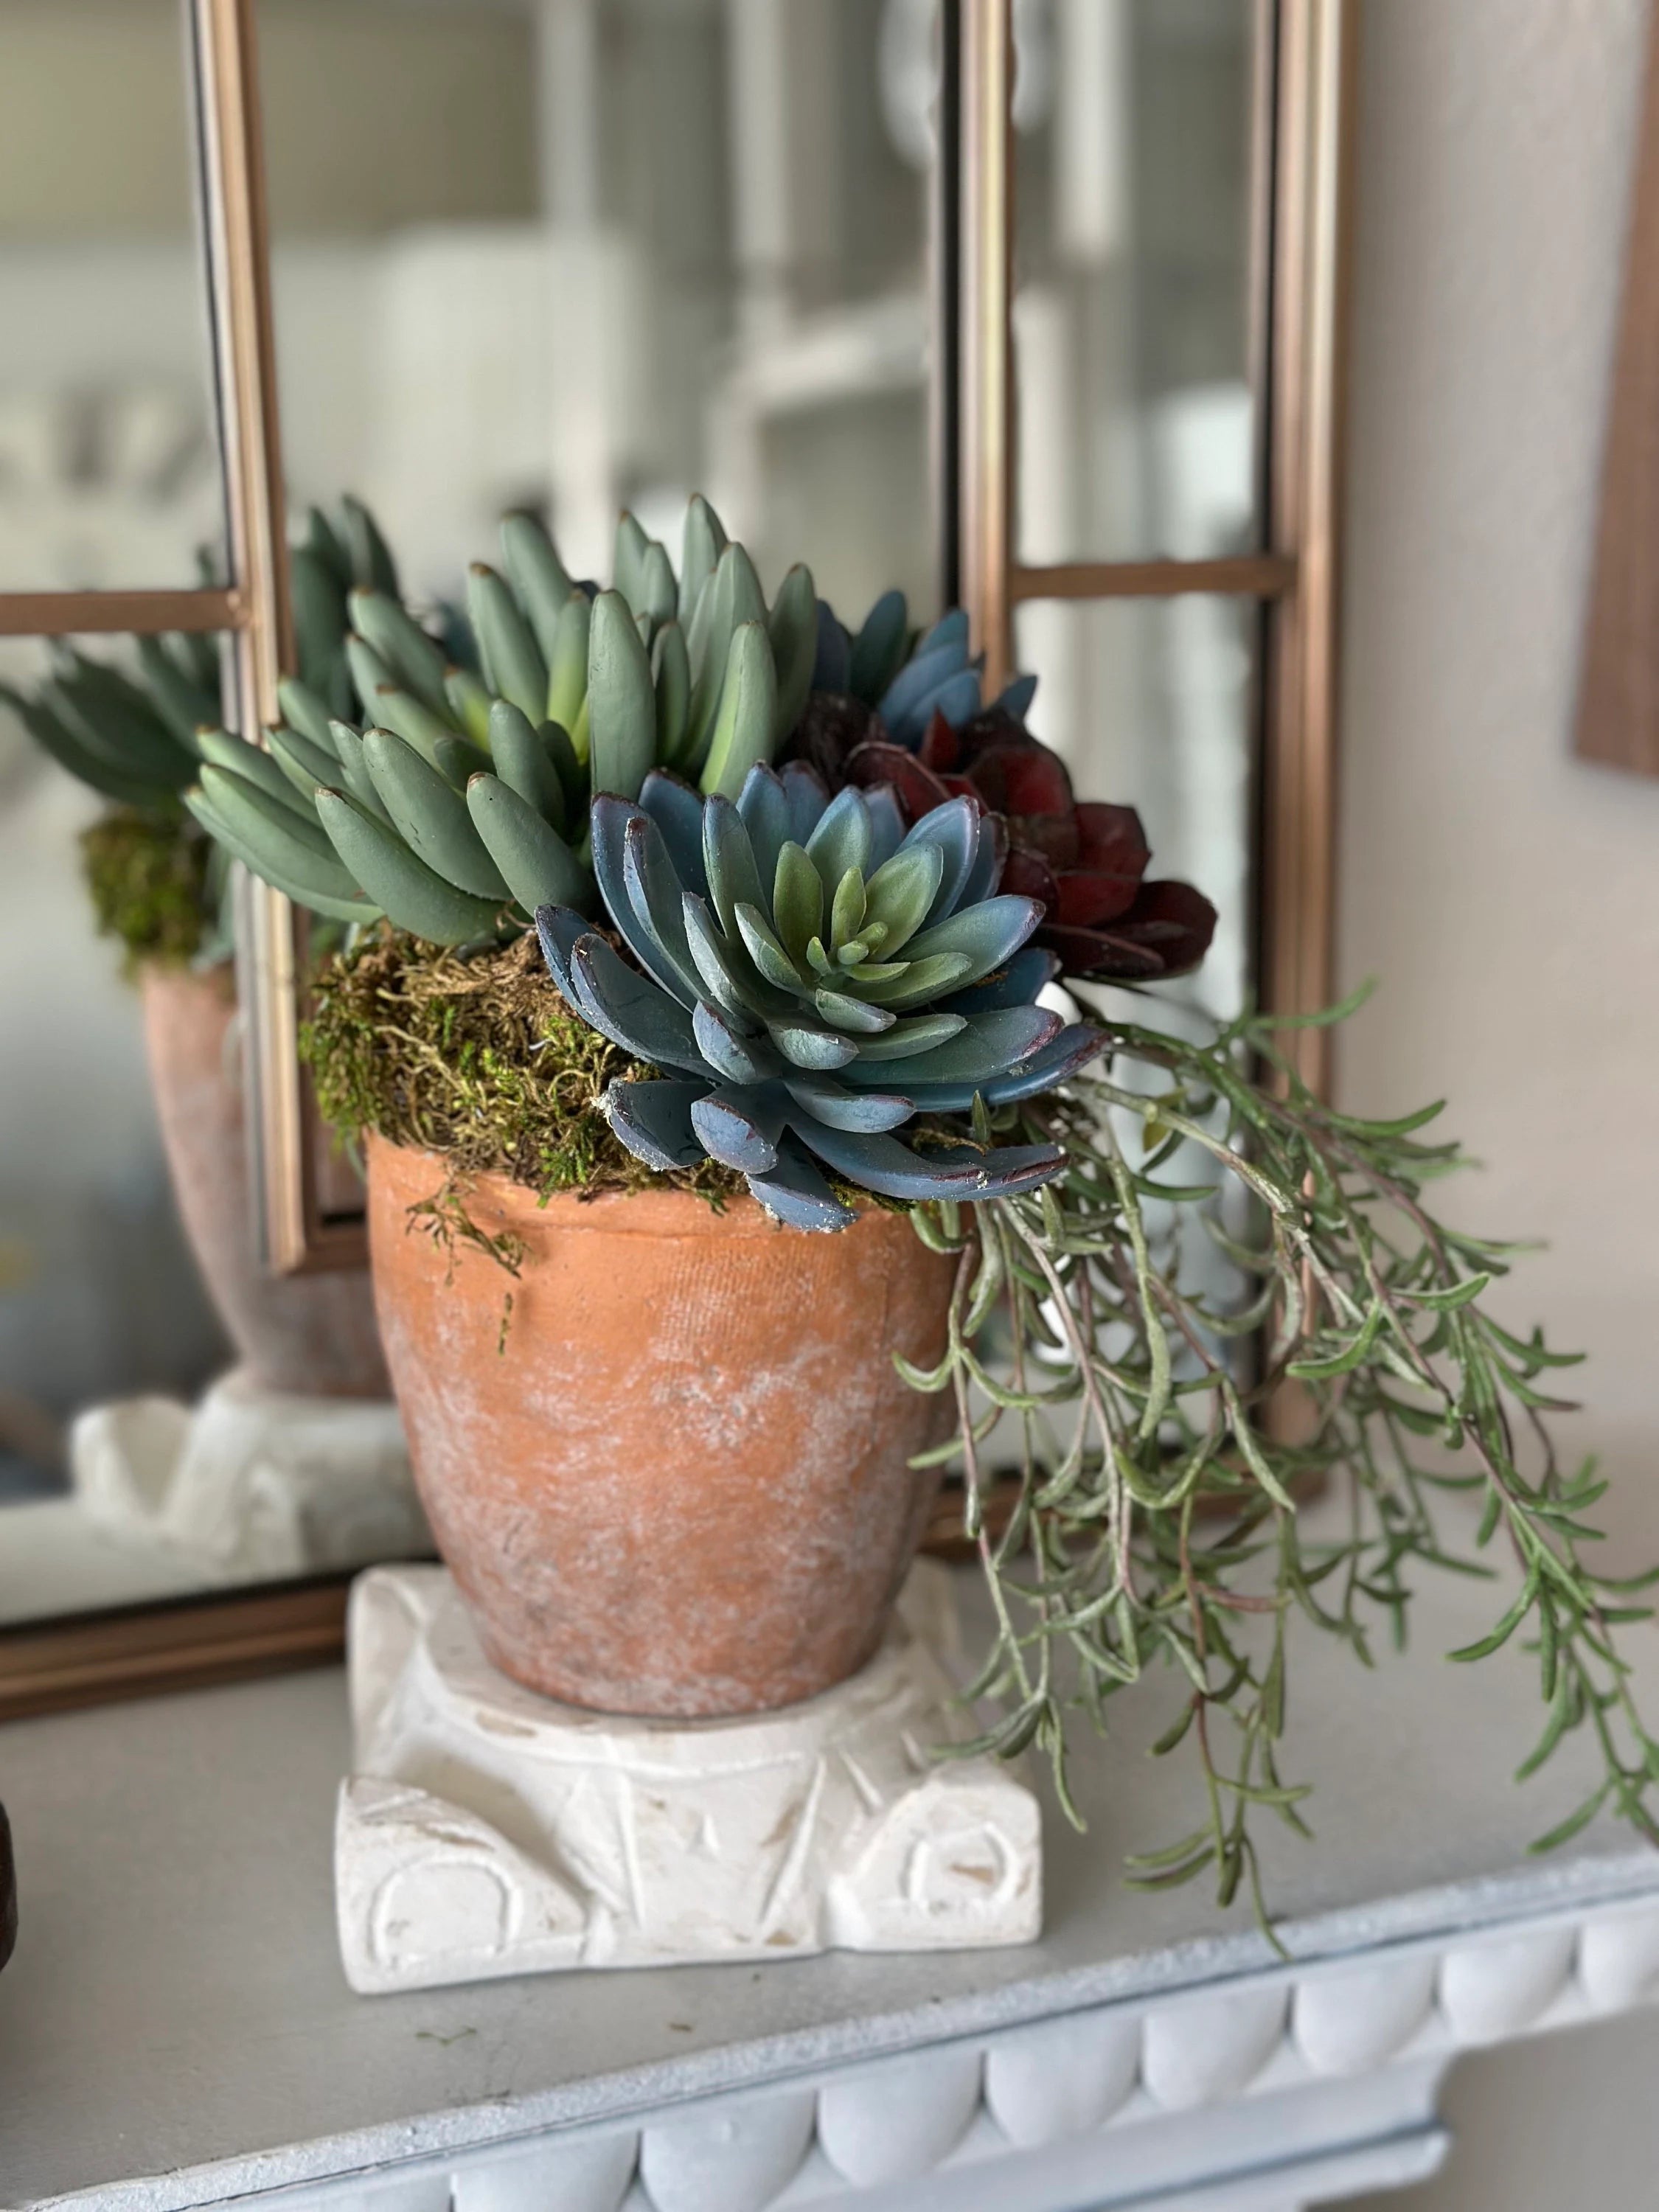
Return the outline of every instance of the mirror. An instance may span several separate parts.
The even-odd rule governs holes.
[[[160,782],[114,805],[52,757],[100,766],[139,758],[140,740],[187,781],[195,767],[148,706],[150,673],[125,642],[8,641],[1,660],[10,697],[0,730],[0,1031],[29,1044],[0,1054],[0,1626],[343,1568],[428,1548],[381,1362],[365,1273],[274,1279],[255,1259],[239,1024],[222,881],[185,810]],[[179,684],[195,679],[207,720],[219,682],[217,641],[172,639],[161,647]]]
[[[24,636],[16,592],[236,587],[165,618],[242,623],[241,679],[270,674],[276,624],[259,584],[262,416],[258,191],[196,220],[191,178],[221,159],[240,189],[247,89],[263,108],[274,339],[289,515],[358,494],[380,518],[417,611],[438,618],[512,507],[543,514],[575,573],[605,574],[618,508],[672,534],[691,489],[707,490],[774,587],[794,559],[854,619],[890,584],[930,613],[958,484],[936,479],[934,401],[957,397],[954,278],[1013,246],[1016,528],[995,552],[993,602],[1018,601],[1018,661],[1042,678],[1032,726],[1067,757],[1081,791],[1142,807],[1160,872],[1201,883],[1224,914],[1197,994],[1227,1012],[1252,985],[1261,814],[1281,841],[1323,841],[1329,702],[1316,680],[1264,708],[1261,671],[1292,585],[1300,623],[1328,624],[1332,532],[1328,408],[1291,406],[1297,380],[1330,398],[1329,306],[1285,313],[1334,252],[1334,162],[1285,157],[1317,116],[1294,10],[1256,0],[1009,0],[1008,11],[901,0],[0,0],[0,684],[31,702],[73,648],[94,689],[113,667],[153,691],[162,664],[216,714],[232,655],[208,634],[133,645],[130,602],[71,647]],[[191,878],[188,957],[135,988],[84,887],[81,835],[104,811],[0,701],[0,1710],[29,1624],[109,1622],[110,1682],[141,1606],[178,1600],[152,1647],[181,1651],[222,1593],[238,1592],[246,1662],[331,1649],[349,1568],[426,1547],[375,1351],[363,1272],[266,1279],[252,1266],[236,1012],[224,969],[221,884]],[[971,112],[960,118],[961,270],[939,270],[933,236],[940,24],[961,16],[966,43],[1012,28],[1016,239],[978,187]],[[216,552],[229,538],[215,388],[239,410],[240,577]],[[193,151],[185,19],[204,40],[220,127]],[[1001,425],[974,424],[945,477],[1003,469]],[[292,1044],[293,999],[274,982],[257,997],[258,1043]],[[1307,489],[1268,532],[1261,482],[1270,451]],[[201,281],[204,228],[219,260],[216,375]],[[1263,374],[1270,270],[1292,344]],[[1272,932],[1306,908],[1269,878],[1259,898]],[[356,1195],[336,1163],[316,1212],[343,1219]],[[269,1156],[301,1182],[292,1122]],[[1102,563],[1164,562],[1168,574],[1115,578]],[[260,52],[244,75],[236,42],[252,20]],[[1222,579],[1179,566],[1251,555]]]
[[[0,0],[0,591],[178,586],[198,582],[198,550],[222,544],[224,516],[202,263],[196,234],[185,20],[178,0]]]
[[[510,506],[540,508],[578,569],[604,570],[618,507],[675,530],[690,489],[708,488],[772,584],[803,554],[836,603],[858,612],[895,580],[927,611],[937,549],[928,454],[927,219],[937,9],[874,0],[744,1],[556,0],[502,9],[459,0],[257,0],[282,428],[291,514],[356,491],[379,516],[411,598],[428,610],[454,593]],[[217,882],[191,884],[189,944],[131,950],[96,932],[82,839],[110,811],[38,744],[42,714],[84,741],[112,667],[154,692],[155,641],[9,644],[1,673],[36,717],[33,736],[13,708],[0,735],[0,1031],[39,1041],[0,1072],[0,1629],[110,1607],[332,1572],[426,1549],[361,1270],[269,1279],[252,1267],[238,1030]],[[0,267],[27,334],[0,343],[0,410],[31,391],[47,415],[92,388],[112,422],[166,384],[171,468],[112,474],[91,430],[15,523],[17,544],[58,548],[33,574],[0,549],[0,585],[161,586],[194,580],[198,544],[223,542],[222,490],[194,234],[179,15],[171,0],[0,1],[7,110],[52,96],[64,111],[52,176],[30,200],[19,158],[0,152]],[[161,648],[211,718],[222,678],[213,640],[171,638]],[[107,904],[115,864],[155,866],[173,849],[152,835],[137,856],[96,843]],[[131,304],[112,329],[96,315],[100,295]],[[337,1165],[323,1210],[351,1210]],[[125,70],[142,117],[114,100]]]
[[[258,0],[270,196],[274,300],[286,467],[296,503],[355,488],[380,516],[414,597],[428,600],[458,591],[468,560],[494,558],[498,517],[515,505],[543,513],[573,574],[605,574],[619,509],[676,543],[688,493],[703,489],[752,552],[769,590],[793,560],[807,560],[823,592],[852,615],[896,581],[925,609],[933,599],[934,532],[927,454],[927,219],[936,9],[883,1],[543,0],[507,9],[451,0],[357,0],[350,7]]]
[[[227,887],[178,798],[195,773],[191,728],[222,719],[227,667],[216,637],[0,637],[0,1631],[336,1570],[428,1547],[380,1356],[365,1275],[272,1282],[254,1261]],[[73,594],[64,611],[113,632],[130,619],[100,592],[157,592],[189,620],[191,586],[224,577],[225,499],[202,246],[195,213],[189,21],[175,0],[3,0],[0,37],[0,590]]]
[[[1257,455],[1261,428],[1255,355],[1261,342],[1252,240],[1256,140],[1257,9],[1251,0],[1054,0],[1015,16],[1019,71],[1015,102],[1017,224],[1013,328],[1018,378],[1018,557],[1028,563],[1212,558],[1256,550],[1263,539]]]

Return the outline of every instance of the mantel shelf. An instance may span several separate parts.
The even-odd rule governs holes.
[[[1550,1859],[1525,1849],[1583,1794],[1577,1747],[1525,1790],[1508,1780],[1537,1732],[1535,1663],[1517,1650],[1478,1668],[1448,1668],[1440,1655],[1493,1617],[1492,1587],[1445,1577],[1419,1598],[1413,1650],[1368,1674],[1304,1636],[1285,1769],[1315,1783],[1316,1844],[1270,1838],[1266,1871],[1288,1959],[1200,1884],[1160,1895],[1126,1890],[1120,1862],[1195,1826],[1189,1768],[1144,1758],[1159,1697],[1125,1702],[1121,1734],[1086,1751],[1077,1775],[1087,1836],[1048,1814],[1046,1932],[1030,1948],[562,1975],[363,2000],[347,1990],[335,1945],[330,1839],[349,1730],[337,1669],[15,1725],[0,1733],[0,1787],[15,1829],[22,1919],[17,1956],[0,1982],[0,2203],[11,2209],[65,2200],[92,2212],[173,2212],[282,2189],[285,2206],[455,2212],[1062,2212],[1146,2202],[1284,2210],[1427,2172],[1444,2148],[1432,2100],[1458,2049],[1628,2008],[1659,1987],[1659,1858],[1607,1828]],[[1658,1705],[1659,1638],[1644,1633],[1635,1654]]]

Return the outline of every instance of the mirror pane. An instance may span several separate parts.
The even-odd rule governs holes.
[[[199,582],[198,553],[223,539],[223,505],[204,275],[193,202],[194,154],[181,0],[0,0],[0,591],[185,586]]]
[[[240,1048],[224,875],[175,795],[196,766],[152,704],[170,692],[184,729],[214,718],[222,675],[216,641],[171,639],[159,643],[0,640],[0,1626],[116,1604],[303,1575],[428,1550],[380,1353],[366,1273],[274,1279],[257,1263],[247,1173]]]
[[[540,507],[576,574],[607,574],[615,519],[624,505],[674,544],[688,493],[705,489],[771,583],[805,557],[824,593],[854,620],[891,582],[931,605],[933,546],[926,439],[926,218],[934,79],[933,0],[529,0],[520,8],[398,0],[259,0],[285,465],[295,501],[324,501],[349,485],[375,508],[416,594],[455,592],[470,559],[492,556],[496,519],[513,505]]]
[[[1033,730],[1066,757],[1079,795],[1137,807],[1153,854],[1150,876],[1185,879],[1201,890],[1218,911],[1212,950],[1194,977],[1160,988],[1225,1018],[1238,1011],[1254,984],[1253,866],[1257,670],[1261,611],[1253,601],[1192,594],[1176,599],[1029,604],[1020,611],[1017,628],[1018,664],[1040,678],[1030,719]]]
[[[1257,411],[1250,384],[1252,93],[1255,6],[1251,0],[1038,0],[1016,8],[1016,302],[1018,556],[1029,563],[1174,557],[1204,558],[1255,550],[1261,538],[1254,482]]]
[[[178,1571],[164,1561],[151,1571],[118,1546],[94,1540],[70,1508],[69,1425],[82,1407],[139,1392],[193,1394],[225,1358],[225,1342],[188,1255],[167,1176],[146,1066],[139,997],[122,978],[118,951],[99,935],[82,875],[82,836],[104,811],[100,799],[47,758],[11,710],[0,708],[0,1035],[30,1043],[0,1054],[0,1506],[19,1509],[0,1520],[0,1622],[146,1595],[181,1586]],[[49,649],[41,640],[0,640],[0,680],[31,694],[50,672]]]

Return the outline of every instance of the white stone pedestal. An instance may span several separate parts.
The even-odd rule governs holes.
[[[356,1990],[375,1993],[557,1969],[793,1957],[835,1948],[871,1951],[997,1946],[1034,1941],[1041,1925],[1041,1839],[1038,1801],[1013,1771],[984,1757],[939,1760],[935,1749],[976,1733],[945,1668],[956,1636],[948,1573],[926,1562],[914,1571],[883,1650],[858,1676],[815,1700],[769,1715],[728,1722],[659,1723],[592,1714],[535,1695],[489,1666],[451,1577],[439,1567],[388,1567],[366,1572],[353,1588],[348,1630],[356,1768],[340,1792],[336,1836],[337,1905],[344,1971]]]
[[[430,1552],[431,1541],[413,1486],[401,1422],[393,1403],[274,1393],[254,1389],[241,1370],[233,1370],[213,1384],[194,1408],[161,1395],[137,1397],[92,1408],[76,1419],[69,1452],[76,1499],[88,1519],[124,1546],[181,1559],[215,1580],[270,1579],[356,1566],[374,1559]]]

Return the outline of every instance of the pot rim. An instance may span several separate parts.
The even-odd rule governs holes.
[[[670,1186],[629,1192],[560,1192],[544,1198],[498,1170],[461,1170],[459,1181],[463,1189],[481,1192],[499,1211],[516,1212],[529,1219],[556,1222],[563,1232],[577,1230],[609,1234],[686,1234],[689,1226],[704,1234],[752,1239],[774,1234],[805,1236],[815,1232],[789,1229],[748,1194],[726,1196],[719,1207],[697,1194]],[[399,1143],[371,1128],[364,1133],[365,1158],[372,1174],[374,1155],[383,1152],[407,1162],[428,1163],[434,1174],[447,1178],[454,1171],[447,1156],[424,1146]],[[871,1219],[890,1218],[909,1228],[909,1212],[861,1203],[850,1230]]]

